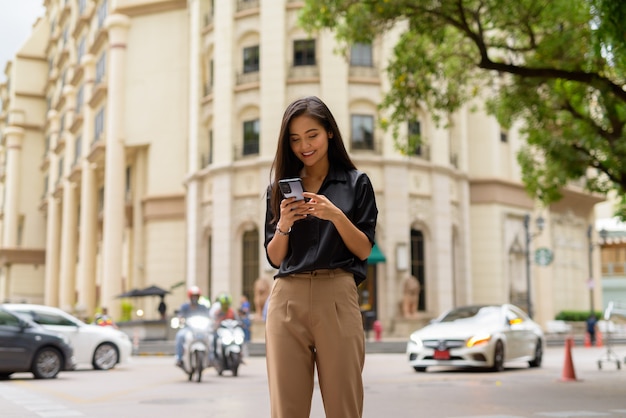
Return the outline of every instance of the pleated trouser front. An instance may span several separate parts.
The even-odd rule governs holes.
[[[309,418],[314,384],[314,372],[317,367],[319,385],[327,418],[361,418],[363,409],[363,393],[362,372],[364,364],[364,336],[356,286],[353,275],[340,269],[335,269],[296,274],[276,279],[270,296],[266,324],[266,354],[272,418]]]

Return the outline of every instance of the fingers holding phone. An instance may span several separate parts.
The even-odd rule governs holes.
[[[303,219],[307,216],[308,209],[307,208],[304,200],[297,200],[294,196],[289,198],[283,199],[280,206],[281,210],[279,222],[283,227],[288,228],[292,226],[294,222]]]

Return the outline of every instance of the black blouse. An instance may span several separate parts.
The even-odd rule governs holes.
[[[275,277],[281,277],[296,273],[307,272],[319,269],[333,269],[340,268],[353,273],[357,285],[366,279],[367,260],[360,260],[347,248],[332,222],[320,219],[312,216],[295,222],[290,233],[288,251],[280,266],[274,265],[268,257],[270,264],[279,270]],[[368,237],[369,241],[373,245],[378,212],[373,188],[367,175],[357,170],[344,171],[331,168],[323,182],[318,193],[326,197],[345,214],[352,223]],[[271,185],[267,192],[267,204],[265,228],[265,245],[267,257],[267,248],[275,233],[276,224],[270,223],[273,216],[270,204],[271,196]]]

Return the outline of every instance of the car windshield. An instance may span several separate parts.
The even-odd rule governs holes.
[[[52,313],[40,312],[36,312],[33,310],[16,310],[16,312],[23,315],[28,317],[33,321],[37,323],[42,325],[65,326],[78,326],[78,324],[74,322],[69,319],[57,314]]]
[[[452,310],[442,317],[439,322],[445,323],[470,319],[474,321],[487,322],[496,321],[500,315],[500,307],[496,306],[472,306],[470,307],[465,307]]]

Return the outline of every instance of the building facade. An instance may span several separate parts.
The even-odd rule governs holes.
[[[186,285],[197,284],[211,297],[228,290],[237,302],[241,293],[252,294],[256,280],[271,280],[274,271],[266,260],[263,246],[265,201],[283,110],[295,98],[316,94],[328,104],[341,127],[346,146],[358,168],[368,173],[375,189],[379,211],[375,250],[369,260],[368,280],[359,290],[365,318],[380,318],[386,332],[402,335],[450,307],[473,303],[511,302],[531,310],[540,323],[552,319],[561,309],[589,309],[588,286],[600,277],[587,262],[587,225],[594,222],[593,207],[600,200],[572,184],[560,202],[541,209],[525,193],[515,155],[524,142],[515,131],[504,131],[493,118],[467,107],[449,117],[448,129],[436,125],[426,112],[400,126],[400,141],[418,133],[423,144],[399,151],[390,132],[382,131],[377,107],[389,86],[383,69],[399,33],[391,31],[370,44],[353,45],[341,55],[331,32],[309,36],[297,25],[301,1],[286,0],[46,0],[46,16],[34,25],[33,34],[6,70],[8,82],[2,85],[2,157],[4,161],[0,298],[40,302],[90,314],[103,305],[118,318],[122,309],[119,293],[154,284],[171,290],[170,307],[183,302]],[[416,316],[404,319],[399,308],[406,276],[415,276],[420,284]],[[158,315],[148,300],[135,300],[152,318]],[[538,218],[545,220],[540,231],[535,225]]]

